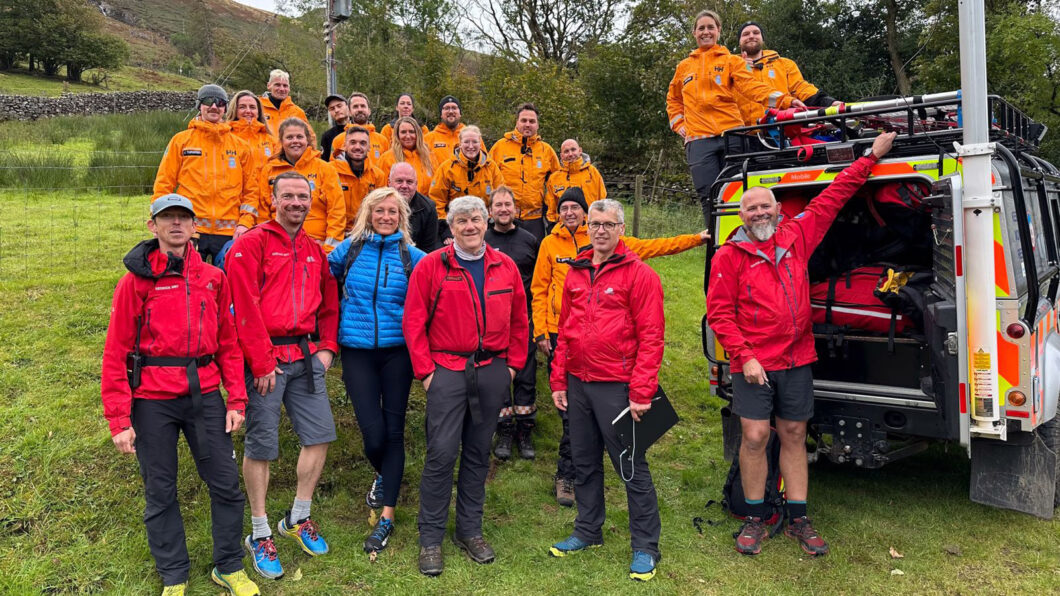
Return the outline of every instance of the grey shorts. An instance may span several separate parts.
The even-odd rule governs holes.
[[[255,390],[252,376],[248,373],[246,377],[248,400],[246,411],[246,435],[244,443],[244,453],[247,458],[258,460],[276,460],[279,454],[278,431],[282,406],[286,411],[295,432],[303,446],[330,443],[336,439],[336,431],[325,383],[325,370],[323,365],[314,355],[310,360],[317,390],[314,394],[310,390],[305,363],[303,359],[292,363],[277,363],[283,374],[276,374],[276,384],[273,391],[263,397]]]
[[[766,372],[769,385],[749,384],[742,373],[732,374],[733,393],[732,412],[739,417],[754,420],[769,420],[772,414],[781,419],[793,421],[808,421],[813,415],[813,378],[810,364],[799,367]]]

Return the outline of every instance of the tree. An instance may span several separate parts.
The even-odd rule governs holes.
[[[627,6],[626,0],[599,0],[595,3],[581,0],[470,0],[465,8],[465,17],[477,41],[509,58],[529,61],[550,62],[563,66],[573,66],[577,54],[585,47],[607,40],[613,32],[616,18]]]
[[[97,33],[84,33],[72,46],[66,56],[67,79],[74,82],[79,82],[85,70],[96,68],[105,69],[112,69],[120,67],[128,57],[128,45],[120,39],[113,36]]]

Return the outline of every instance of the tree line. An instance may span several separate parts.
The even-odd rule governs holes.
[[[118,69],[127,59],[129,51],[127,44],[120,38],[103,32],[103,17],[98,7],[82,0],[0,0],[0,69],[10,69],[21,63],[26,63],[30,71],[39,71],[48,76],[55,76],[65,66],[67,79],[78,83],[87,69]]]

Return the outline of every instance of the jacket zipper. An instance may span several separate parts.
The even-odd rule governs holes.
[[[792,317],[793,329],[793,339],[789,354],[791,365],[793,368],[795,361],[794,354],[795,342],[798,338],[798,332],[797,317],[795,308],[788,294],[787,289],[780,276],[780,270],[776,269],[777,276],[785,296],[785,301],[790,313]],[[790,269],[785,262],[784,267],[788,274],[789,281],[793,281]]]
[[[203,325],[206,306],[205,300],[202,300],[200,304],[201,305],[198,332],[197,346],[196,348],[195,355],[198,356],[202,346],[201,342],[202,338],[202,331]]]
[[[187,278],[184,278],[186,301],[187,327],[187,341],[186,356],[191,356],[190,344],[191,338],[191,324],[190,293],[190,285]]]
[[[297,247],[295,241],[292,239],[292,255],[291,278],[292,321],[292,331],[297,328],[298,318],[298,305],[295,290],[296,285],[297,265],[298,260],[297,255]],[[284,350],[289,360],[290,358],[290,346],[285,346]]]
[[[151,308],[148,308],[146,312],[146,319],[145,326],[151,338],[148,347],[152,347],[154,343],[155,339],[152,331],[150,326],[151,318]]]
[[[378,252],[377,268],[375,280],[373,286],[372,305],[374,333],[374,342],[373,347],[378,348],[379,346],[379,327],[377,309],[377,299],[379,283],[379,276],[382,263],[383,251],[383,246],[381,245]]]

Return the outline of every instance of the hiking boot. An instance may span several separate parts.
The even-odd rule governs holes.
[[[242,569],[230,574],[221,574],[217,568],[212,569],[211,578],[215,583],[227,589],[231,596],[259,596],[260,592],[256,583],[251,580]]]
[[[735,540],[735,548],[737,552],[746,555],[755,555],[760,553],[762,542],[769,537],[769,529],[760,517],[749,517],[744,519],[744,523]]]
[[[438,576],[444,571],[444,563],[442,551],[440,545],[432,546],[421,546],[418,561],[419,569],[420,573],[429,576]]]
[[[187,586],[187,582],[179,584],[166,586],[165,585],[161,596],[184,596]]]
[[[492,563],[495,558],[495,553],[488,543],[480,536],[462,538],[454,535],[453,542],[471,558],[475,563],[484,564]]]
[[[555,490],[557,502],[560,506],[569,507],[573,506],[575,502],[574,485],[573,479],[556,477],[555,482]]]
[[[549,554],[554,557],[564,557],[568,555],[583,551],[590,548],[598,548],[603,545],[589,543],[575,536],[572,535],[566,539],[551,546],[549,550]]]
[[[380,517],[374,529],[368,538],[365,540],[363,548],[366,553],[376,552],[380,551],[386,547],[390,536],[393,533],[394,527],[392,520],[386,518]]]
[[[536,454],[533,443],[532,436],[532,432],[533,426],[528,426],[520,425],[516,437],[516,442],[519,452],[521,458],[527,460],[531,460],[535,459]]]
[[[641,581],[648,581],[654,577],[656,572],[656,560],[654,556],[642,551],[634,551],[630,568],[629,575],[630,579]]]
[[[784,532],[786,536],[797,540],[800,546],[804,552],[812,556],[818,556],[826,554],[830,551],[827,543],[819,535],[812,526],[811,520],[804,516],[790,521]]]
[[[514,425],[509,422],[498,425],[496,436],[496,442],[494,448],[494,455],[498,460],[507,461],[511,456],[511,450],[514,432]]]
[[[309,518],[293,523],[289,520],[290,511],[288,511],[277,524],[277,528],[280,534],[291,538],[297,542],[304,552],[312,556],[323,555],[329,553],[329,547],[323,536],[319,532],[318,524]]]
[[[278,579],[285,574],[281,563],[278,558],[278,554],[272,537],[270,536],[254,540],[250,534],[244,539],[244,547],[251,557],[254,570],[266,579]]]
[[[373,509],[378,509],[383,507],[383,480],[381,474],[377,474],[366,496],[366,504]]]

